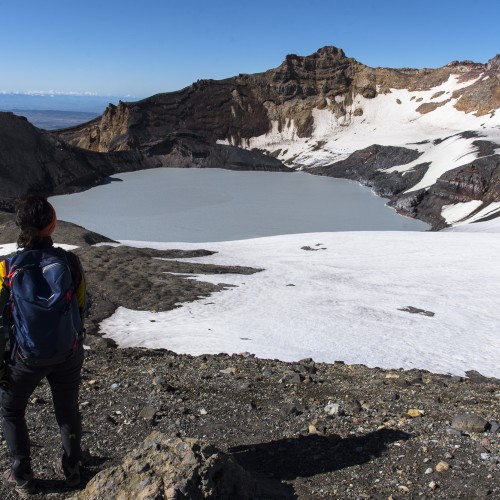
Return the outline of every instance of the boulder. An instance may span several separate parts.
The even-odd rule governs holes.
[[[139,500],[163,498],[168,499],[188,498],[193,500],[198,499],[250,499],[258,497],[257,483],[250,474],[235,462],[233,458],[213,446],[207,446],[194,439],[170,438],[159,432],[155,431],[148,436],[138,448],[127,454],[120,465],[101,471],[88,483],[86,488],[73,497],[73,500],[93,500],[110,499],[123,500],[133,498]]]
[[[489,426],[488,421],[482,417],[473,413],[463,413],[455,416],[452,421],[451,426],[454,429],[466,432],[481,433],[485,431]]]

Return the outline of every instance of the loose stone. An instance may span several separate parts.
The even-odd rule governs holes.
[[[449,464],[447,463],[442,461],[437,464],[435,470],[440,473],[445,472],[449,470]]]
[[[156,414],[157,410],[151,406],[149,405],[147,406],[146,406],[141,410],[139,414],[139,418],[141,418],[145,420],[153,420]]]
[[[421,417],[423,416],[425,412],[423,410],[417,409],[409,409],[407,413],[410,417],[414,418]]]
[[[334,416],[339,415],[341,411],[339,403],[334,403],[330,401],[329,401],[327,405],[324,408],[325,413],[329,415]]]

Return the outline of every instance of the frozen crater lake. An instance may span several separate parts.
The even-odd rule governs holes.
[[[370,189],[350,181],[312,175],[300,172],[288,173],[233,171],[218,169],[196,169],[163,168],[116,175],[106,184],[81,193],[50,198],[60,219],[70,221],[115,239],[174,242],[207,242],[237,240],[266,236],[315,232],[360,231],[424,231],[429,228],[425,223],[401,216],[385,205],[387,201],[374,195]]]

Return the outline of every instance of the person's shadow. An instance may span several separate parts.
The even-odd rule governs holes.
[[[337,470],[355,465],[366,463],[379,457],[384,451],[389,443],[396,441],[409,439],[410,435],[406,433],[389,429],[382,429],[361,436],[342,438],[336,435],[326,436],[313,434],[252,445],[237,446],[228,450],[241,466],[257,478],[264,489],[266,498],[296,498],[292,487],[281,482],[293,480],[299,477],[308,477]]]

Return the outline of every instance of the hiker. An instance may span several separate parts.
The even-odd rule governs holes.
[[[60,429],[63,451],[62,458],[54,464],[55,471],[71,487],[80,483],[81,437],[81,420],[78,401],[80,377],[84,355],[83,348],[84,331],[83,323],[86,306],[85,278],[79,258],[75,254],[53,246],[51,235],[56,227],[57,220],[55,210],[47,200],[40,196],[30,195],[19,201],[16,210],[16,223],[20,229],[17,245],[21,249],[13,256],[0,262],[0,312],[4,330],[9,332],[10,351],[5,352],[6,336],[0,334],[0,388],[2,424],[6,442],[11,458],[11,467],[2,475],[2,480],[22,495],[31,493],[34,473],[31,467],[29,436],[25,418],[25,410],[30,397],[41,380],[46,377],[51,389],[56,419]]]

